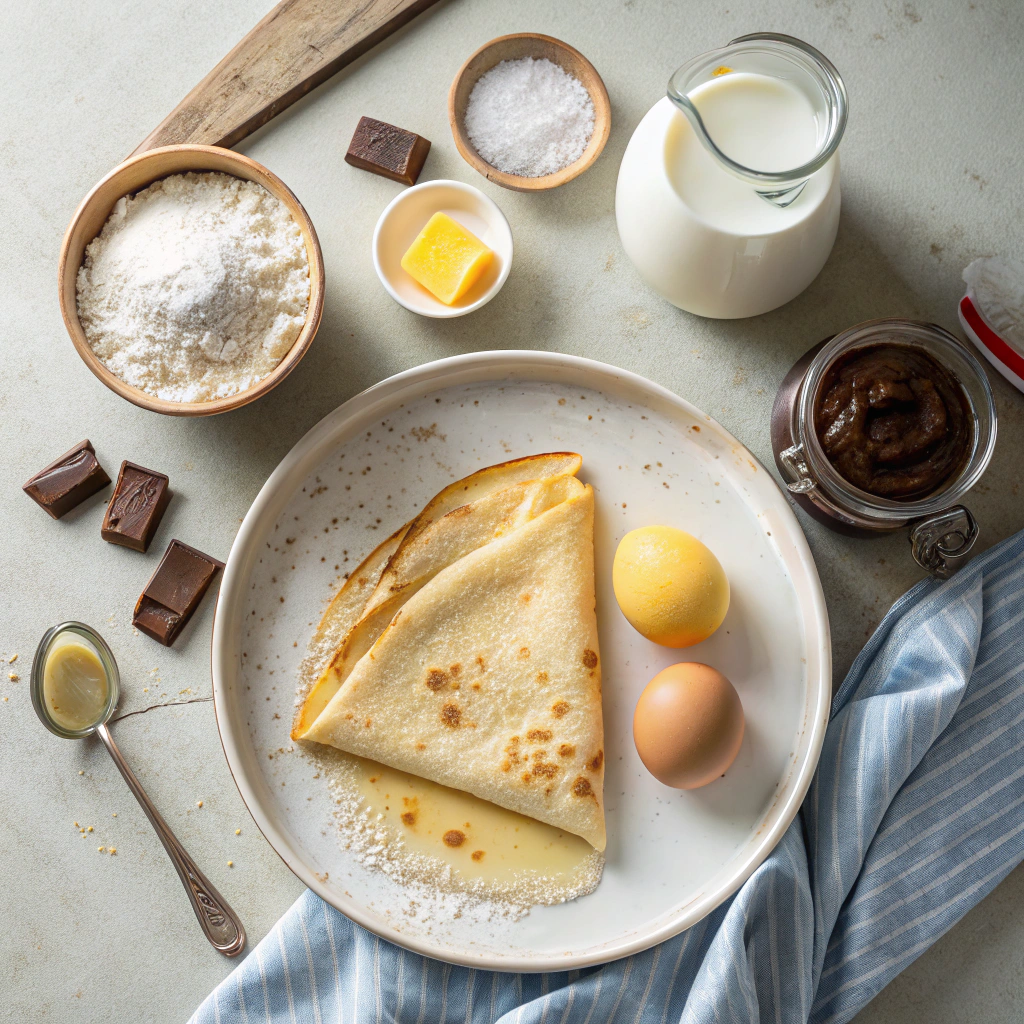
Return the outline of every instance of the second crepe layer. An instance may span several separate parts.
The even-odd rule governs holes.
[[[593,570],[593,491],[574,478],[581,460],[573,454],[558,453],[491,467],[446,488],[416,520],[382,545],[352,576],[332,605],[335,615],[359,617],[301,710],[292,736],[338,747],[474,795],[585,837],[599,851],[605,844],[603,804],[604,750]],[[353,598],[373,588],[365,602]]]

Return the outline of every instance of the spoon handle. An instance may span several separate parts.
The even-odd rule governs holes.
[[[186,890],[199,923],[210,942],[218,951],[229,957],[238,955],[245,946],[246,938],[244,928],[235,913],[186,852],[152,803],[116,745],[106,725],[101,724],[96,731],[129,787],[144,810],[173,864]]]

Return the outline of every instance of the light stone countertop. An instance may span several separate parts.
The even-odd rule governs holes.
[[[206,419],[167,419],[134,408],[104,388],[77,357],[60,321],[55,265],[63,231],[86,190],[139,142],[266,11],[270,0],[5,3],[0,14],[0,169],[4,211],[0,264],[0,333],[5,370],[0,397],[1,655],[19,658],[0,675],[0,982],[6,1018],[27,1021],[182,1021],[233,965],[210,950],[151,828],[99,744],[59,741],[36,723],[26,682],[35,645],[46,626],[75,617],[100,627],[120,660],[124,698],[116,738],[165,817],[259,940],[302,890],[249,819],[224,762],[214,720],[209,672],[212,596],[174,649],[166,650],[130,628],[134,601],[172,535],[224,559],[244,513],[269,473],[308,428],[346,399],[390,374],[432,359],[485,348],[535,348],[587,355],[647,375],[715,416],[771,467],[767,417],[777,385],[795,358],[820,338],[867,318],[897,315],[933,320],[956,332],[961,267],[981,253],[1022,255],[1024,132],[1024,6],[1017,0],[833,0],[780,4],[754,0],[606,0],[559,6],[539,0],[445,0],[239,147],[278,173],[304,202],[319,232],[327,267],[327,296],[321,332],[300,367],[269,396],[234,414]],[[645,289],[621,251],[614,227],[613,194],[618,164],[631,132],[682,60],[744,33],[767,29],[795,34],[823,49],[845,75],[852,111],[842,150],[843,212],[836,248],[822,274],[802,296],[776,312],[748,321],[704,321],[676,310]],[[461,60],[488,38],[519,29],[546,32],[578,46],[603,74],[613,105],[613,132],[603,156],[585,176],[551,193],[524,196],[489,185],[458,157],[447,126],[446,91]],[[368,252],[375,218],[401,186],[349,167],[342,159],[357,119],[365,113],[416,131],[434,141],[422,178],[453,177],[480,186],[506,212],[516,238],[515,264],[503,292],[480,313],[447,322],[422,319],[396,306],[377,282]],[[1024,869],[1020,869],[890,986],[857,1019],[897,1024],[1019,1020],[1024,996]],[[19,490],[25,479],[87,435],[110,472],[126,458],[168,473],[176,496],[148,555],[107,545],[99,538],[100,498],[55,524]],[[868,541],[843,538],[802,517],[829,601],[837,682],[890,603],[919,577],[903,535]],[[1000,419],[996,458],[970,499],[987,546],[1024,527],[1024,398],[991,373]],[[97,853],[99,844],[117,845],[115,858]],[[83,842],[72,822],[95,827]]]

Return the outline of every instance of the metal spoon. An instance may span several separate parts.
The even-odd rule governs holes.
[[[101,636],[88,625],[70,620],[53,627],[42,636],[33,661],[31,679],[31,697],[35,711],[46,728],[61,738],[78,739],[95,734],[102,741],[127,784],[147,815],[183,883],[199,923],[210,942],[218,951],[229,957],[239,955],[246,943],[245,931],[235,913],[186,852],[152,803],[116,745],[106,725],[115,711],[119,695],[119,672],[112,652]],[[47,707],[44,691],[44,677],[47,660],[56,640],[69,633],[93,649],[105,671],[108,690],[106,704],[95,721],[80,729],[70,729],[54,720]]]

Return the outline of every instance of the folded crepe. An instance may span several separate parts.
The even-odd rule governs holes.
[[[577,455],[557,452],[487,468],[445,489],[412,521],[389,538],[359,566],[333,600],[318,629],[318,636],[344,637],[298,713],[292,737],[327,744],[474,795],[582,836],[600,851],[605,845],[603,806],[603,733],[593,571],[593,491],[574,478],[582,459]]]

